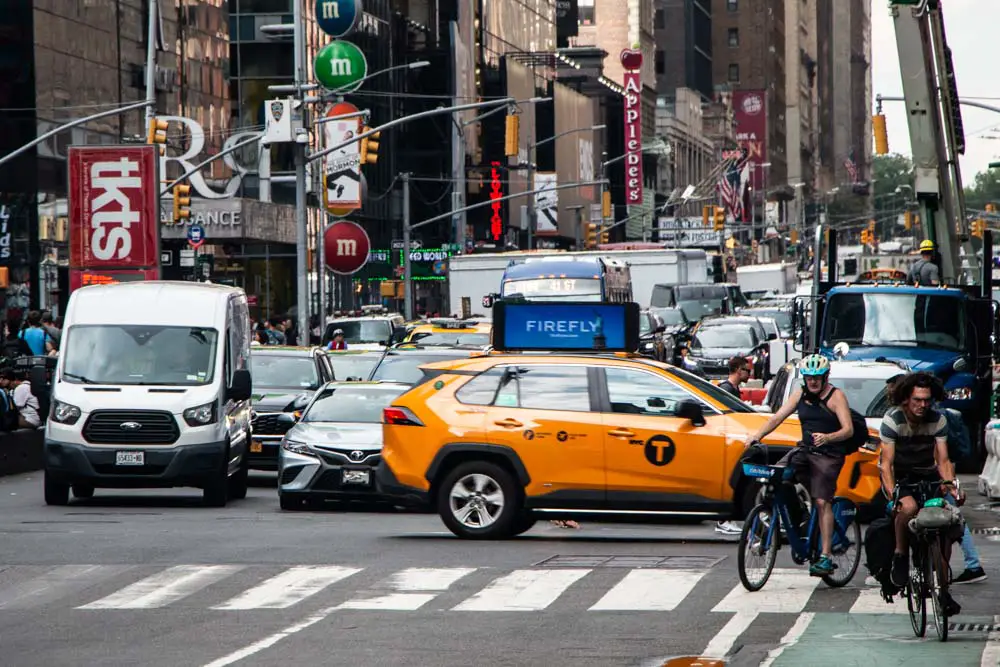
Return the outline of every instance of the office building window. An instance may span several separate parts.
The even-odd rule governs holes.
[[[578,23],[585,26],[594,25],[595,21],[595,4],[594,0],[579,0],[578,7]]]
[[[734,12],[738,11],[738,0],[727,0],[727,10],[730,12]]]
[[[739,32],[738,28],[729,28],[727,32],[728,38],[728,43],[729,47],[739,47]]]
[[[728,81],[734,83],[739,82],[740,78],[739,65],[737,64],[730,64],[728,68]]]
[[[655,72],[657,75],[661,75],[665,73],[665,52],[659,49],[655,51]]]

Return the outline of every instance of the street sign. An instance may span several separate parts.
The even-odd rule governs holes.
[[[315,7],[315,15],[317,24],[324,33],[333,38],[340,38],[354,30],[358,21],[362,14],[362,0],[316,0]]]
[[[368,71],[367,61],[362,51],[355,45],[349,42],[338,40],[332,42],[319,51],[314,60],[314,71],[316,80],[326,89],[344,94],[353,92],[359,88]]]
[[[161,266],[172,266],[173,262],[173,255],[172,251],[169,250],[165,251],[160,251],[160,262]]]
[[[191,225],[187,231],[187,236],[188,244],[193,248],[199,248],[205,241],[205,233],[203,228],[199,225]]]
[[[327,227],[324,233],[325,251],[325,259],[327,267],[335,273],[342,275],[351,275],[358,271],[367,263],[371,247],[371,243],[366,231],[358,224],[348,221],[338,221]]]
[[[404,250],[404,242],[401,240],[392,240],[391,245],[391,250]],[[411,240],[410,245],[410,250],[416,250],[421,248],[422,242],[418,240]]]
[[[360,158],[360,141],[356,141],[334,151],[324,158],[324,204],[328,212],[335,216],[342,217],[360,208],[362,200],[362,180]],[[323,129],[326,146],[333,146],[356,137],[362,126],[361,116],[350,118],[326,122]],[[351,103],[341,102],[332,106],[326,113],[326,118],[331,118],[358,113],[358,108]]]

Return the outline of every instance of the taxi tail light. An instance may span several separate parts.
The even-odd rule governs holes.
[[[403,407],[386,407],[383,412],[383,423],[389,425],[412,426],[424,426],[420,419],[408,409]]]

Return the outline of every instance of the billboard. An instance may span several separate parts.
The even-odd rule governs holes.
[[[68,153],[69,173],[69,222],[70,268],[77,270],[140,270],[157,277],[159,268],[159,227],[160,209],[159,154],[157,145],[103,145],[99,146],[71,146]]]
[[[324,186],[323,190],[324,206],[330,214],[344,216],[362,206],[362,185],[360,141],[355,141],[332,152],[324,158]],[[345,119],[329,121],[323,125],[325,146],[334,146],[350,140],[357,136],[362,130],[362,117],[354,117]],[[357,113],[358,109],[353,105],[342,102],[332,106],[325,116],[329,118]]]
[[[594,99],[582,94],[563,84],[555,83],[553,87],[554,123],[554,134],[560,137],[555,140],[555,164],[559,183],[564,184],[595,180],[598,158],[603,148],[601,131],[590,130],[596,123],[596,112]],[[597,187],[592,185],[558,190],[559,226],[560,235],[575,239],[580,214],[576,208],[582,206],[584,220],[588,217],[590,204],[598,202]]]
[[[748,154],[747,159],[750,165],[749,184],[755,192],[765,188],[763,163],[767,162],[767,99],[765,90],[738,90],[733,92],[732,99],[734,114],[734,130],[738,144],[747,149]]]

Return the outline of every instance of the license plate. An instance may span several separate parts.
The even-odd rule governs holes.
[[[263,444],[259,441],[252,441],[250,447],[250,453],[261,453],[263,450]]]
[[[141,466],[145,464],[144,457],[144,452],[140,451],[135,452],[121,451],[116,452],[115,464],[123,466]]]
[[[370,480],[370,471],[366,470],[342,470],[342,482],[345,484],[369,484]]]

